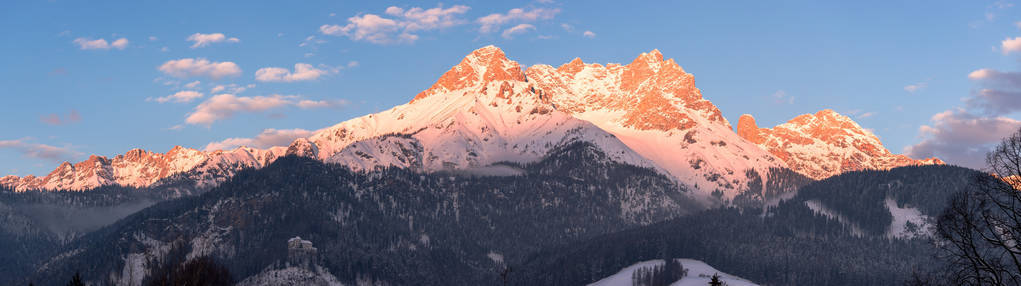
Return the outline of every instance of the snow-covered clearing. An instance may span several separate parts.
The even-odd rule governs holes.
[[[720,271],[701,261],[692,259],[676,259],[681,263],[682,267],[688,270],[687,276],[671,284],[671,286],[684,286],[707,285],[713,275],[718,274],[723,282],[730,286],[743,286],[758,285],[750,281]],[[664,264],[664,260],[651,260],[634,264],[623,269],[619,272],[589,285],[590,286],[632,286],[632,276],[634,271],[643,267],[650,267]]]

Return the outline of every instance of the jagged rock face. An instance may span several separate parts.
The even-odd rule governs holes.
[[[490,45],[474,51],[441,77],[432,87],[418,94],[412,101],[413,102],[435,94],[458,90],[479,85],[481,83],[504,81],[522,82],[526,81],[525,76],[520,67],[516,62],[508,60],[501,49]]]
[[[319,151],[317,146],[305,138],[296,139],[287,149],[286,155],[295,155],[301,157],[314,158],[318,158],[318,153]]]
[[[147,187],[167,177],[188,172],[224,174],[228,173],[232,174],[238,169],[245,167],[260,167],[272,162],[282,150],[261,150],[243,147],[230,151],[221,151],[205,152],[180,146],[176,146],[165,153],[157,153],[140,149],[134,149],[110,159],[103,156],[92,155],[89,159],[76,163],[64,162],[45,177],[25,176],[26,177],[6,176],[0,179],[0,183],[17,191],[34,190],[70,190],[81,191],[114,184],[135,187]],[[203,174],[194,174],[194,178],[214,179]],[[209,183],[199,181],[198,185],[209,185]],[[217,182],[223,178],[216,178]]]
[[[694,82],[694,76],[686,72],[672,59],[664,60],[658,49],[640,55],[629,64],[585,64],[580,58],[556,68],[548,65],[532,66],[526,71],[527,77],[540,93],[557,107],[575,117],[588,121],[620,138],[628,147],[667,171],[674,177],[702,193],[722,192],[725,197],[731,197],[746,187],[750,177],[745,174],[748,169],[764,175],[770,168],[782,166],[782,161],[731,132],[731,127],[718,108],[703,97]]]
[[[759,128],[751,115],[741,115],[737,129],[737,134],[749,141],[760,146],[785,162],[789,168],[812,178],[821,179],[848,171],[868,169],[887,169],[904,166],[914,165],[943,164],[941,160],[934,158],[916,160],[903,155],[893,154],[883,146],[878,137],[868,130],[863,128],[851,119],[827,108],[814,114],[805,114],[772,128]]]

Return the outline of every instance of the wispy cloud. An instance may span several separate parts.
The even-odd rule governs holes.
[[[110,42],[102,38],[97,39],[81,38],[77,38],[72,42],[75,44],[82,50],[108,50],[112,48],[122,50],[126,48],[129,42],[126,38],[121,38],[114,40]]]
[[[345,106],[349,104],[349,102],[345,100],[340,99],[336,100],[301,100],[294,104],[296,106],[303,109],[324,108],[336,108]]]
[[[910,93],[915,93],[924,89],[928,86],[926,82],[918,82],[920,83],[910,84],[902,88],[906,91]]]
[[[208,99],[197,106],[187,117],[185,121],[187,124],[208,126],[217,121],[229,118],[240,112],[261,112],[288,106],[295,106],[303,109],[337,107],[341,107],[347,105],[347,101],[341,100],[325,100],[321,101],[303,100],[297,96],[289,95],[279,95],[244,97],[236,96],[232,94],[219,94]]]
[[[292,72],[285,68],[275,67],[268,67],[257,70],[255,74],[256,80],[264,82],[285,82],[306,81],[315,80],[322,76],[337,73],[338,68],[334,68],[326,67],[318,68],[306,63],[298,63],[294,65],[294,71]]]
[[[506,30],[502,33],[502,37],[506,39],[512,39],[514,35],[526,33],[530,30],[534,30],[535,26],[528,24],[519,24]]]
[[[217,93],[228,93],[236,95],[242,93],[247,90],[255,87],[255,84],[250,84],[243,86],[237,84],[231,83],[232,84],[221,85],[217,85],[210,90],[210,93],[216,94]]]
[[[227,61],[223,62],[212,62],[203,58],[185,58],[181,59],[168,61],[161,65],[158,69],[162,72],[168,75],[179,78],[196,77],[202,76],[217,79],[224,77],[233,77],[241,74],[241,70],[235,63]]]
[[[200,92],[194,91],[180,91],[171,95],[160,97],[153,99],[146,99],[149,100],[153,100],[160,103],[172,102],[181,103],[187,103],[204,96],[204,94]]]
[[[252,138],[239,138],[241,137],[230,138],[220,141],[208,143],[204,148],[206,151],[225,150],[230,150],[241,146],[245,146],[257,148],[266,148],[278,146],[287,146],[295,140],[299,138],[304,138],[312,135],[313,131],[302,129],[265,129],[259,134]]]
[[[68,112],[68,113],[62,120],[61,116],[55,113],[46,115],[40,118],[41,122],[51,125],[63,125],[67,124],[80,122],[82,118],[80,114],[77,110],[73,109]]]
[[[587,30],[583,32],[583,36],[589,38],[594,38],[596,37],[596,33]]]
[[[504,14],[498,13],[494,13],[477,19],[476,21],[480,26],[479,31],[482,33],[491,33],[499,30],[502,25],[518,22],[519,23],[527,23],[539,20],[546,20],[554,18],[554,16],[560,12],[560,9],[533,8],[534,9],[527,10],[520,8],[514,8]]]
[[[794,96],[788,94],[783,90],[778,90],[772,94],[771,97],[774,102],[774,103],[781,104],[793,104],[794,102]]]
[[[196,125],[210,125],[216,121],[232,117],[239,112],[258,112],[284,106],[288,104],[291,97],[279,95],[247,97],[240,97],[230,94],[221,94],[212,97],[196,107],[194,111],[187,116],[186,123]]]
[[[413,43],[418,39],[418,32],[442,29],[466,23],[460,16],[467,12],[471,8],[463,5],[456,5],[445,9],[441,5],[434,8],[426,9],[415,7],[409,9],[393,6],[387,8],[384,12],[386,16],[382,16],[375,14],[368,14],[358,15],[348,18],[348,23],[342,26],[334,24],[320,26],[320,34],[336,36],[345,36],[356,41],[365,41],[376,44]]]
[[[62,147],[55,146],[32,142],[31,138],[22,138],[24,139],[8,140],[0,140],[0,149],[13,149],[27,157],[57,161],[66,161],[82,155],[82,153],[74,150],[72,146],[69,145]]]
[[[194,49],[207,46],[213,43],[222,43],[220,42],[237,43],[241,41],[238,38],[234,37],[228,37],[221,33],[201,34],[203,33],[194,33],[185,40],[193,42],[191,48]]]

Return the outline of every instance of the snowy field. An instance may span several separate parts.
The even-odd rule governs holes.
[[[700,286],[707,285],[713,275],[718,274],[723,282],[730,286],[743,286],[758,285],[752,282],[717,270],[702,261],[690,259],[677,259],[688,272],[687,276],[671,284],[671,286]],[[632,286],[632,275],[635,270],[644,267],[650,267],[664,264],[664,260],[651,260],[637,263],[627,267],[615,274],[591,284],[588,286]]]

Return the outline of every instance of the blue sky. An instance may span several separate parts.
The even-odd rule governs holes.
[[[848,115],[877,134],[890,150],[920,156],[935,155],[954,163],[980,167],[980,153],[998,138],[1019,128],[1014,104],[1021,110],[1019,65],[1021,38],[1021,8],[1004,1],[788,1],[668,1],[658,2],[574,1],[349,2],[337,1],[266,2],[236,1],[55,1],[9,1],[1,4],[0,85],[4,87],[0,129],[0,174],[45,175],[61,161],[86,159],[89,154],[112,156],[137,147],[164,153],[176,144],[201,149],[211,142],[261,144],[276,138],[325,127],[355,117],[405,103],[473,49],[494,43],[522,65],[565,63],[578,56],[587,62],[629,62],[641,52],[657,49],[695,75],[697,87],[734,123],[744,113],[754,114],[760,126],[772,126],[802,114],[829,108]],[[439,16],[431,21],[423,15]]]

